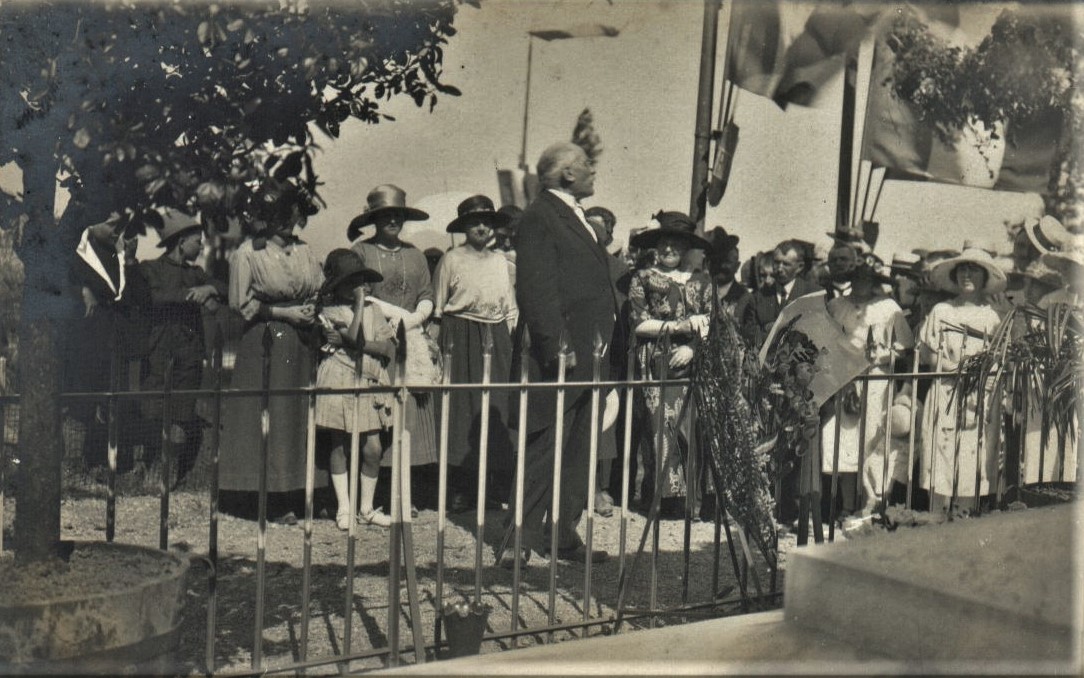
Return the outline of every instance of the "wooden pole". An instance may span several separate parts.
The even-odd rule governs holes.
[[[697,224],[697,231],[703,234],[707,199],[707,187],[709,171],[712,111],[719,10],[722,0],[705,0],[704,7],[696,116],[690,206],[690,215]]]

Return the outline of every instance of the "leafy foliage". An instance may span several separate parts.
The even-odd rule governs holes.
[[[958,131],[978,121],[996,139],[996,124],[1008,123],[1008,142],[1012,144],[1014,125],[1035,120],[1049,112],[1059,112],[1063,119],[1059,145],[1045,198],[1047,212],[1068,225],[1080,225],[1080,204],[1084,198],[1084,169],[1079,162],[1084,141],[1084,97],[1074,83],[1084,70],[1084,57],[1079,46],[1084,44],[1084,28],[1070,16],[1071,2],[1062,7],[1025,7],[1001,12],[990,33],[976,48],[953,47],[933,34],[911,11],[901,12],[892,25],[888,43],[896,55],[891,80],[894,95],[913,104],[921,120],[932,126],[942,141],[951,145]]]
[[[1061,450],[1076,434],[1080,404],[1078,397],[1084,386],[1084,318],[1079,310],[1064,304],[1055,304],[1044,311],[1031,307],[1019,307],[1011,310],[984,350],[960,362],[954,394],[960,412],[964,411],[963,403],[980,392],[1002,394],[1012,402],[1014,411],[1023,412],[1022,396],[1026,393],[1029,402],[1041,412],[1041,447],[1051,443],[1051,433],[1056,434],[1056,443]],[[980,398],[978,417],[982,419],[987,398]]]
[[[921,119],[934,127],[944,142],[951,143],[955,132],[977,119],[991,130],[997,122],[1027,120],[1052,108],[1066,109],[1070,104],[1074,83],[1072,73],[1074,28],[1053,15],[1014,12],[1006,10],[999,17],[988,35],[976,49],[953,46],[938,37],[912,13],[904,12],[896,20],[888,43],[896,55],[891,84],[896,95],[915,104]]]
[[[226,216],[245,210],[265,180],[296,184],[310,214],[320,205],[311,155],[317,146],[308,123],[335,139],[347,117],[373,123],[387,118],[378,105],[401,93],[432,109],[440,94],[459,95],[458,90],[442,82],[442,46],[454,33],[452,0],[424,3],[390,0],[310,6],[298,0],[226,3],[165,2],[154,4],[110,0],[104,3],[4,4],[0,11],[0,60],[7,70],[0,93],[0,163],[25,161],[31,136],[56,140],[52,148],[74,202],[86,207],[91,219],[126,209],[138,214],[152,208],[169,207],[202,214],[205,222],[224,228]]]
[[[572,136],[572,142],[584,149],[592,165],[596,165],[603,150],[599,136],[594,128],[593,116],[589,109],[585,108],[578,117]]]

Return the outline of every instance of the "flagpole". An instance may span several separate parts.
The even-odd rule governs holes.
[[[525,172],[529,172],[529,167],[527,161],[527,143],[528,121],[530,94],[531,75],[533,44],[533,35],[528,32],[528,44],[527,67],[525,86],[526,91],[523,117],[522,138],[522,142],[519,166]]]
[[[704,10],[695,133],[690,206],[690,215],[696,224],[698,232],[703,233],[707,199],[707,187],[711,132],[711,117],[714,94],[713,90],[720,0],[706,0]]]

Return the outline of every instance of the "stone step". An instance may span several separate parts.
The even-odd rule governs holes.
[[[841,543],[817,545],[795,550],[788,557],[785,602],[785,621],[904,661],[975,661],[998,662],[1071,661],[1080,610],[1080,503],[986,516],[874,535]]]

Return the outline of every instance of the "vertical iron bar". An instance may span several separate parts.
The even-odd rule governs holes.
[[[596,330],[592,356],[592,381],[595,385],[591,392],[591,408],[589,441],[588,478],[586,528],[583,619],[586,623],[590,618],[591,597],[593,534],[593,519],[597,478],[598,450],[600,427],[600,390],[597,385],[601,378],[601,362],[603,355],[603,341],[600,333]],[[583,627],[583,636],[587,637],[587,628]]]
[[[841,443],[840,439],[841,427],[841,420],[843,412],[841,395],[837,394],[834,398],[834,436],[832,470],[829,509],[829,531],[828,542],[834,542],[836,511],[836,504],[839,482],[839,460]]]
[[[934,416],[938,419],[942,416],[940,390],[942,383],[941,373],[943,366],[943,359],[945,336],[945,331],[941,328],[938,332],[938,343],[935,364],[935,372],[938,376],[933,377],[930,392],[933,396],[928,398],[932,403]],[[929,505],[932,512],[934,506],[936,478],[935,472],[937,458],[940,452],[934,440],[930,440],[925,442],[930,451],[929,468]],[[937,435],[931,432],[931,438]],[[932,405],[927,402],[926,407]]]
[[[257,582],[253,656],[251,661],[252,669],[257,670],[262,667],[263,641],[262,633],[265,607],[265,565],[267,524],[270,423],[270,407],[271,354],[273,343],[273,335],[269,324],[265,323],[262,339],[263,354],[262,359],[262,389],[260,406],[261,436],[261,458],[258,483],[258,522],[257,545],[257,566],[256,570]]]
[[[352,401],[353,407],[353,423],[350,433],[350,457],[348,467],[349,476],[348,485],[350,515],[347,533],[347,572],[344,627],[343,654],[348,656],[352,650],[353,605],[355,580],[355,567],[357,543],[357,522],[359,494],[359,483],[361,471],[360,452],[360,435],[361,397],[363,366],[363,355],[359,352],[355,360]]]
[[[654,491],[657,499],[652,502],[657,506],[661,501],[662,485],[669,448],[665,441],[665,409],[664,402],[666,386],[658,386],[658,403],[656,412],[655,471],[655,484]],[[652,551],[650,585],[650,609],[654,611],[657,607],[658,585],[660,511],[655,512],[652,530]],[[669,331],[663,331],[658,344],[660,355],[669,356],[671,345]],[[669,366],[668,357],[661,361],[662,368],[658,378],[665,383],[669,376]],[[649,623],[649,628],[655,628],[658,618],[652,614]]]
[[[634,416],[634,387],[626,384],[624,395],[625,399],[624,420],[622,470],[621,519],[619,530],[619,581],[623,581],[626,564],[626,547],[627,531],[630,517],[628,507],[629,503],[630,481],[634,481],[636,474],[631,472],[632,462],[632,423]],[[629,332],[629,345],[626,366],[625,379],[629,381],[635,379],[634,369],[637,339],[634,332]]]
[[[974,515],[980,515],[980,498],[982,465],[984,456],[984,446],[985,420],[988,414],[988,404],[985,396],[986,390],[986,377],[980,381],[980,388],[976,396],[978,400],[976,410],[977,424],[977,433],[975,457],[975,473],[974,492],[975,502]],[[981,350],[985,351],[989,348],[990,338],[984,330],[983,346]]]
[[[894,397],[894,382],[890,375],[884,382],[886,394],[885,399],[885,421],[883,447],[882,490],[882,499],[879,505],[882,511],[888,509],[890,498],[890,481],[888,473],[890,450],[890,442],[892,433],[891,414]],[[889,356],[887,373],[891,375],[894,371],[895,361],[895,326],[889,325],[888,344]],[[859,468],[858,485],[862,485],[863,469]]]
[[[916,341],[912,363],[911,388],[910,428],[908,446],[907,483],[906,508],[910,510],[912,506],[912,502],[914,471],[914,459],[916,444],[916,429],[919,424],[917,420],[918,410],[918,377],[920,346]]]
[[[556,579],[558,559],[561,475],[563,450],[565,389],[563,387],[569,351],[567,335],[563,331],[559,344],[556,398],[553,483],[551,489],[551,504],[549,517],[550,529],[550,556],[548,596],[548,623],[551,627],[556,624]],[[547,633],[547,642],[552,644],[554,637],[553,630]]]
[[[860,398],[859,415],[858,457],[855,478],[855,509],[863,505],[863,487],[860,481],[865,457],[867,422],[869,402],[870,379],[862,379],[862,386]],[[873,328],[871,327],[867,331],[866,354],[871,366],[864,372],[868,376],[873,373],[874,345]]]
[[[524,491],[527,417],[529,372],[528,368],[530,340],[529,333],[525,326],[521,332],[520,351],[520,390],[518,414],[517,447],[513,516],[514,524],[513,589],[512,596],[511,629],[514,633],[518,628],[521,579],[522,575],[520,557],[522,549],[523,495]],[[519,646],[519,635],[512,638],[513,649]]]
[[[113,349],[110,366],[110,395],[107,401],[107,462],[108,466],[106,510],[106,541],[111,542],[115,539],[116,517],[116,476],[118,449],[118,407],[116,393],[119,388],[119,359],[116,348]],[[116,331],[114,327],[114,348],[116,344]]]
[[[311,591],[312,542],[314,503],[316,431],[316,412],[317,396],[314,391],[310,391],[308,406],[306,449],[305,513],[303,545],[302,600],[299,657],[301,662],[307,661],[308,655]],[[310,388],[316,388],[319,357],[319,347],[314,345],[312,353],[312,366],[309,383]]]
[[[160,458],[161,470],[159,482],[160,497],[159,549],[164,550],[168,549],[168,527],[170,500],[170,482],[173,454],[172,425],[172,393],[174,376],[175,358],[171,354],[167,359],[162,406],[161,454]]]
[[[488,441],[489,436],[491,391],[488,387],[492,378],[493,339],[491,326],[485,325],[483,337],[483,368],[480,407],[478,478],[476,512],[475,574],[475,602],[480,605],[482,593],[483,553],[485,526],[485,516],[487,483]]]
[[[435,590],[435,603],[436,609],[434,635],[434,643],[439,646],[442,633],[442,618],[445,570],[445,544],[447,524],[446,504],[447,498],[448,452],[448,439],[450,423],[450,414],[451,392],[447,387],[451,382],[452,366],[454,343],[449,336],[445,341],[445,349],[443,355],[443,370],[442,381],[443,387],[440,393],[441,403],[440,434],[439,440],[438,463],[437,535],[437,562]]]
[[[398,666],[400,662],[400,640],[399,617],[401,613],[400,604],[400,582],[402,571],[403,510],[401,505],[402,497],[402,471],[401,467],[405,412],[410,395],[405,383],[406,337],[405,324],[400,320],[397,333],[398,342],[396,356],[397,367],[395,381],[397,388],[394,416],[395,418],[392,439],[391,502],[391,519],[389,554],[389,573],[388,632],[390,651],[389,662],[391,666]]]
[[[222,327],[217,323],[212,352],[213,386],[211,436],[210,446],[211,454],[211,479],[209,517],[208,556],[211,565],[208,576],[207,633],[205,659],[205,672],[213,675],[215,667],[214,655],[216,632],[217,580],[218,550],[218,513],[219,479],[220,435],[222,399],[222,384],[224,339]]]

